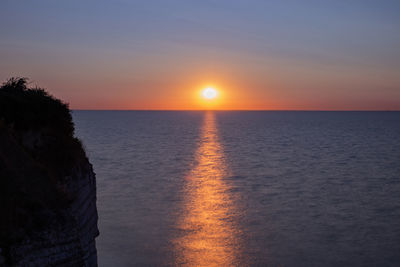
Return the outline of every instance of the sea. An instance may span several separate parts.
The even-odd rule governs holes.
[[[400,266],[400,112],[256,111],[77,111],[73,112],[76,136],[82,140],[97,177],[97,201],[100,235],[96,240],[99,266]]]

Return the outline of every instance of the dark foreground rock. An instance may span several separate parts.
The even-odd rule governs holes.
[[[95,238],[99,234],[97,226],[96,191],[95,175],[80,141],[74,137],[74,125],[67,105],[51,96],[41,89],[31,89],[27,88],[25,79],[11,79],[0,88],[0,266],[97,266]]]

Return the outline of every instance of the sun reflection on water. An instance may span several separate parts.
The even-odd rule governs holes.
[[[224,154],[218,136],[214,112],[206,113],[203,125],[200,145],[196,152],[196,164],[190,173],[186,178],[184,205],[181,217],[178,222],[178,228],[182,230],[182,234],[174,242],[176,254],[176,264],[180,266],[237,266],[240,249],[239,238],[240,231],[236,223],[237,210],[230,192],[230,186],[223,180],[229,172],[224,159]]]

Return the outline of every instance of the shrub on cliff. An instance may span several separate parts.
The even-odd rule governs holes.
[[[64,133],[72,136],[74,128],[68,105],[50,95],[43,88],[27,88],[27,78],[18,78],[12,78],[5,82],[0,88],[0,117],[8,124],[13,124],[14,129],[23,130],[50,127],[54,130],[62,131]]]
[[[86,157],[81,144],[80,140],[74,137],[74,126],[68,105],[60,100],[50,95],[43,88],[28,88],[27,78],[17,78],[8,79],[0,88],[0,127],[7,128],[24,148],[40,165],[45,166],[48,172],[54,176],[66,176],[70,175],[71,167],[78,161]],[[36,135],[36,139],[32,137]]]

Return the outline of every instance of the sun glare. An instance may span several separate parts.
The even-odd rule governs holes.
[[[202,96],[206,99],[210,100],[216,98],[218,93],[217,94],[217,90],[213,88],[209,87],[207,88],[205,88],[202,92]]]

